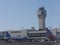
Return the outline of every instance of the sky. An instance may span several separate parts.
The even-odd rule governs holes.
[[[48,27],[55,28],[60,28],[60,0],[0,0],[0,30],[19,30],[23,28],[24,29],[30,29],[31,27],[35,27],[36,29],[40,28],[38,26],[38,24],[37,11],[39,8],[43,6],[44,7],[45,7],[46,12],[47,10],[46,23],[46,27],[50,28]]]

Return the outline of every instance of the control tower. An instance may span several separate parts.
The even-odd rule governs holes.
[[[46,9],[45,11],[44,7],[42,7],[38,9],[37,14],[39,21],[39,30],[44,30],[45,28],[45,23],[46,13]]]

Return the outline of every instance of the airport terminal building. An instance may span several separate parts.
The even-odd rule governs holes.
[[[0,39],[10,39],[8,40],[12,39],[17,40],[15,39],[19,40],[23,40],[36,41],[53,41],[60,40],[60,29],[59,28],[49,29],[45,27],[45,23],[46,13],[46,9],[45,11],[44,7],[42,7],[38,9],[37,14],[39,22],[39,29],[38,30],[33,27],[30,29],[25,29],[16,31],[18,30],[14,30],[6,31],[1,31],[0,34]]]

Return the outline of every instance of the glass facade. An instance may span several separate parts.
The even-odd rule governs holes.
[[[46,33],[28,33],[28,35],[27,33],[28,37],[47,37]]]

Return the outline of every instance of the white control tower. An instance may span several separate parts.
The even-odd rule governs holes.
[[[42,7],[38,9],[37,14],[39,21],[39,30],[44,30],[45,28],[45,23],[46,13],[46,9],[45,11],[44,7]]]

